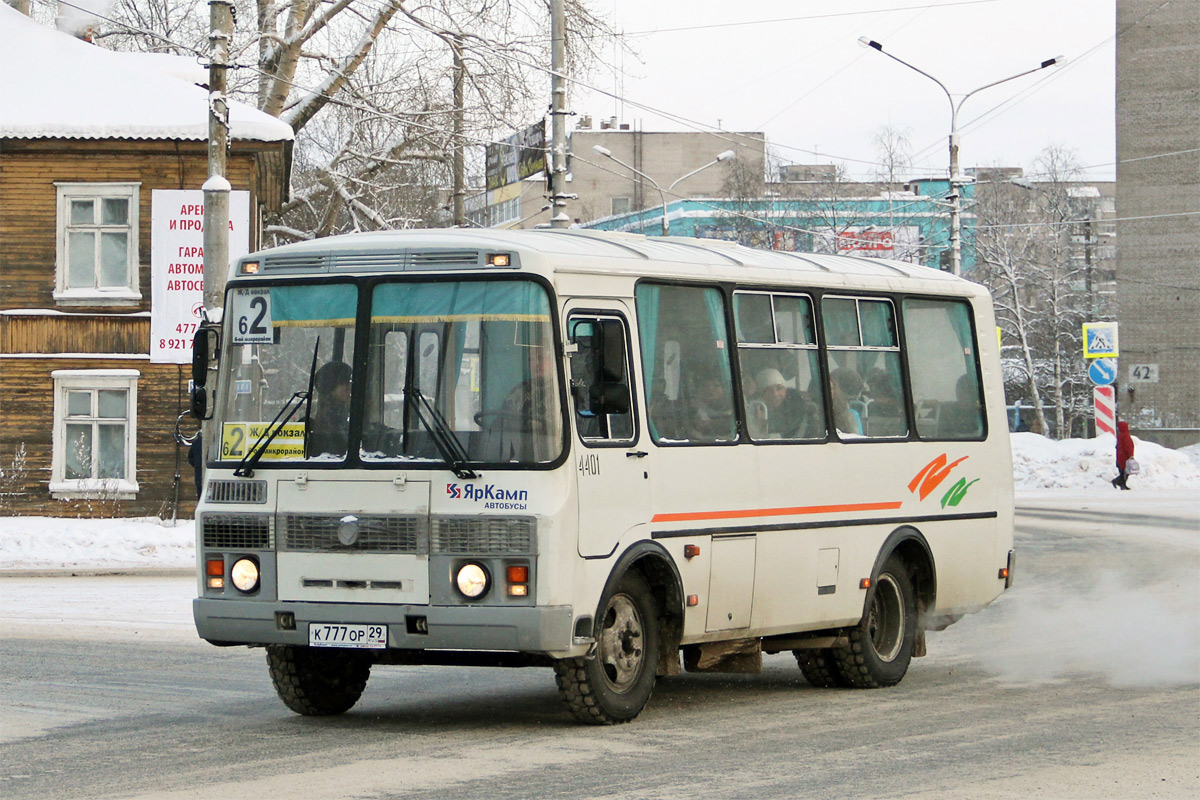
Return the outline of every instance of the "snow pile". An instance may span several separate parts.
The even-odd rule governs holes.
[[[1017,490],[1054,488],[1061,489],[1110,488],[1107,484],[1116,476],[1115,455],[1116,450],[1115,437],[1107,434],[1091,439],[1073,439],[1054,441],[1034,433],[1023,432],[1011,434],[1015,486]],[[1186,448],[1189,452],[1169,449],[1134,437],[1135,457],[1142,471],[1130,480],[1130,486],[1136,488],[1200,488],[1200,445]]]
[[[1179,448],[1176,452],[1186,455],[1196,467],[1200,468],[1200,444],[1196,444],[1185,447]]]
[[[123,570],[130,567],[157,569],[192,569],[195,563],[194,528],[192,520],[164,522],[156,518],[89,519],[34,517],[1,517],[0,522],[0,571],[73,569],[98,570]]]

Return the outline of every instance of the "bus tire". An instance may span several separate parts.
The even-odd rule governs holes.
[[[885,562],[874,582],[871,600],[860,623],[847,631],[849,646],[831,650],[841,677],[846,685],[856,688],[880,688],[898,684],[906,673],[912,657],[917,625],[917,610],[914,589],[904,562],[899,556],[893,554]]]
[[[297,646],[271,645],[267,647],[267,660],[272,681],[281,700],[293,712],[307,716],[326,716],[342,714],[354,706],[364,691],[370,674],[371,662],[355,654]]]
[[[842,677],[831,649],[801,649],[792,651],[799,667],[806,680],[813,686],[817,688],[833,688],[848,685]]]
[[[657,606],[645,581],[638,572],[630,571],[625,573],[601,605],[596,631],[596,649],[593,656],[559,660],[555,664],[556,681],[560,694],[573,715],[582,722],[603,725],[626,723],[637,717],[649,700],[654,688],[661,644]]]

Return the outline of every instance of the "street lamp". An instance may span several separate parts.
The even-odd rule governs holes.
[[[882,44],[866,37],[859,37],[860,44],[875,50],[935,82],[946,95],[951,107],[951,128],[949,140],[950,168],[949,180],[950,188],[951,268],[953,275],[961,275],[961,212],[960,187],[967,183],[966,179],[959,174],[959,140],[957,126],[958,114],[962,106],[969,97],[983,90],[1055,65],[1060,65],[1066,62],[1065,57],[1059,56],[1044,61],[1038,66],[976,88],[962,96],[956,104],[952,95],[943,83],[930,74],[884,50]]]
[[[667,202],[666,195],[672,191],[677,184],[716,164],[735,158],[736,154],[734,150],[727,150],[717,155],[715,159],[673,181],[665,191],[659,185],[653,178],[632,166],[616,158],[609,149],[599,145],[594,145],[592,149],[599,154],[608,158],[650,182],[659,193],[662,204],[662,236],[669,236],[669,222],[667,214]]]

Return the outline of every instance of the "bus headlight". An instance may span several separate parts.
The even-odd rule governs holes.
[[[466,597],[470,599],[478,599],[486,593],[489,587],[489,575],[483,566],[477,563],[468,563],[459,568],[456,578],[456,584],[459,591]]]
[[[240,558],[233,564],[230,573],[231,582],[238,590],[244,593],[252,593],[259,587],[259,566],[250,558]]]

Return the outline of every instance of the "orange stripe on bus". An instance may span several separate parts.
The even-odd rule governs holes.
[[[892,502],[845,504],[783,508],[698,512],[655,514],[651,523],[712,520],[725,519],[740,519],[760,517],[869,511],[892,510],[900,508],[903,502]]]

